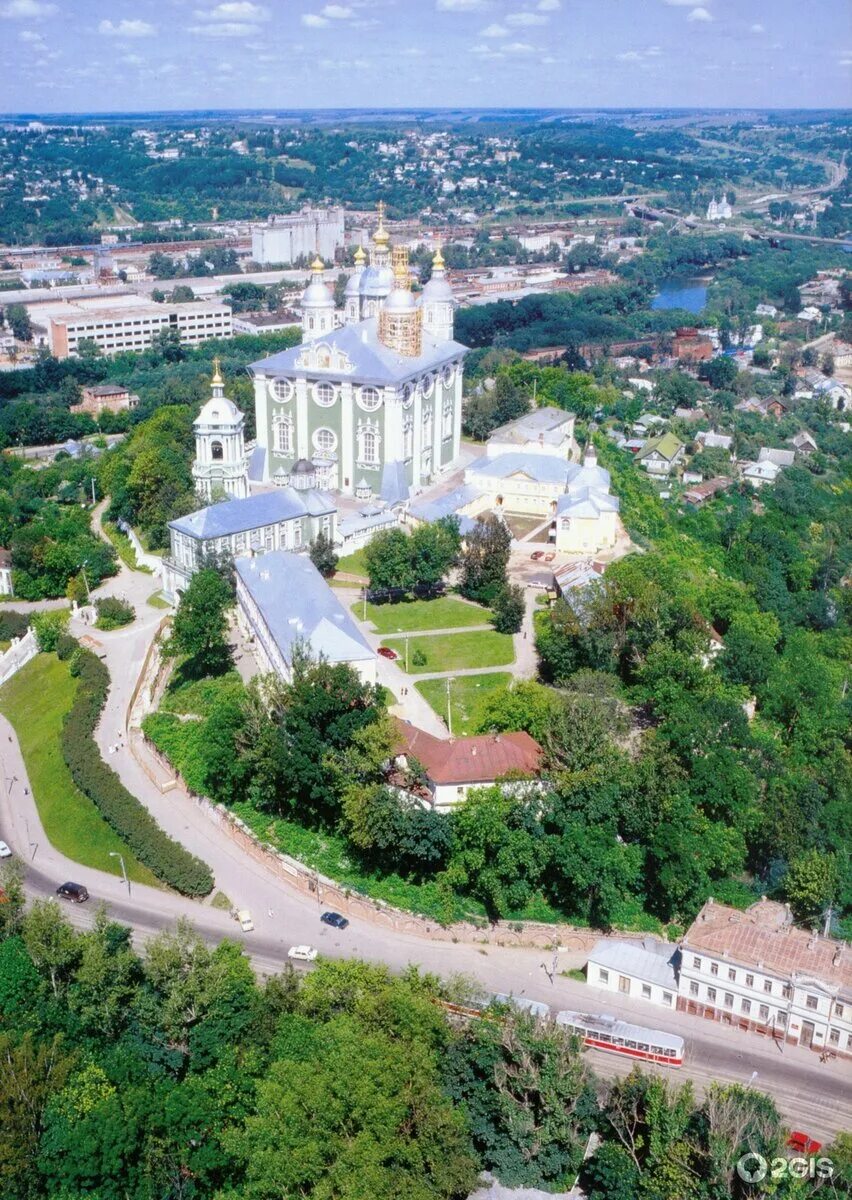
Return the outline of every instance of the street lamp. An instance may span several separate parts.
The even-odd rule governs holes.
[[[125,863],[122,855],[118,852],[109,852],[109,856],[118,858],[120,863],[123,880],[127,887],[128,891],[129,898],[131,894],[131,887],[129,879],[126,872]]]
[[[447,719],[448,731],[451,737],[452,735],[452,725],[451,702],[451,685],[455,680],[451,677],[447,677],[446,682],[447,712]]]

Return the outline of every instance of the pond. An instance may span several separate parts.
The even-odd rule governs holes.
[[[659,288],[651,303],[651,309],[658,310],[679,308],[697,314],[705,307],[707,293],[707,280],[684,277],[671,277],[660,281]]]

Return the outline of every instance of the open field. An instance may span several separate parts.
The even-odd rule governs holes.
[[[431,600],[420,600],[414,599],[393,604],[379,605],[367,604],[366,609],[367,620],[371,621],[378,633],[385,634],[457,628],[489,624],[492,614],[488,609],[449,597],[441,597]],[[363,620],[364,606],[361,601],[351,607],[354,614]]]
[[[364,549],[360,549],[346,556],[340,558],[337,565],[337,571],[361,577],[366,582],[368,578],[367,574],[365,553]]]
[[[509,685],[513,676],[507,672],[496,672],[489,674],[457,677],[450,685],[452,716],[452,730],[454,735],[467,735],[474,732],[473,724],[481,701],[491,693]],[[426,679],[415,683],[416,688],[437,714],[447,725],[447,681],[443,679]]]
[[[511,635],[490,630],[456,633],[434,636],[413,636],[408,639],[409,674],[420,674],[502,666],[512,663],[514,659],[513,641]],[[384,643],[399,654],[398,664],[404,671],[406,653],[405,638],[389,638]]]
[[[73,702],[76,685],[67,665],[52,654],[39,654],[0,689],[0,709],[15,728],[43,826],[52,845],[63,854],[84,866],[120,875],[119,860],[110,857],[110,851],[123,855],[129,879],[159,887],[156,877],[141,864],[101,816],[93,802],[76,788],[63,758],[59,741],[63,718]]]

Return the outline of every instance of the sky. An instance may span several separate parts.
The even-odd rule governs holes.
[[[852,3],[848,0],[342,0],[63,0],[0,0],[0,112],[126,111],[211,108],[428,107],[852,107]]]

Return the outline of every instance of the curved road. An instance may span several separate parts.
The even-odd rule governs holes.
[[[289,946],[308,942],[330,957],[360,957],[400,971],[411,963],[442,976],[465,974],[489,992],[512,992],[547,1001],[553,1008],[612,1013],[649,1027],[661,1026],[686,1038],[688,1061],[676,1077],[693,1079],[699,1093],[715,1080],[750,1083],[769,1092],[790,1124],[826,1141],[839,1130],[852,1128],[852,1105],[848,1063],[820,1064],[817,1055],[797,1047],[778,1048],[759,1037],[593,989],[559,973],[582,964],[582,956],[560,953],[551,983],[552,952],[440,941],[381,927],[357,917],[343,933],[321,924],[322,894],[313,899],[286,887],[266,866],[247,855],[179,788],[163,795],[127,748],[105,757],[132,792],[142,800],[165,829],[213,867],[217,887],[237,906],[251,909],[256,931],[243,937],[246,950],[259,973],[275,973],[285,962]],[[0,834],[27,864],[27,890],[31,896],[50,895],[66,878],[85,883],[93,897],[88,905],[66,907],[74,925],[90,925],[98,902],[106,903],[112,917],[131,926],[138,944],[185,916],[210,943],[239,934],[227,912],[159,889],[132,883],[130,889],[115,875],[83,868],[60,855],[46,839],[30,789],[14,730],[0,717]],[[125,569],[101,591],[124,595],[136,605],[137,620],[125,629],[106,634],[90,630],[110,670],[113,684],[97,736],[103,754],[124,728],[127,708],[148,647],[163,614],[145,603],[157,586],[153,577]],[[610,1055],[592,1053],[593,1066],[603,1076],[623,1073],[629,1066]],[[74,633],[83,633],[86,627],[75,623]]]

